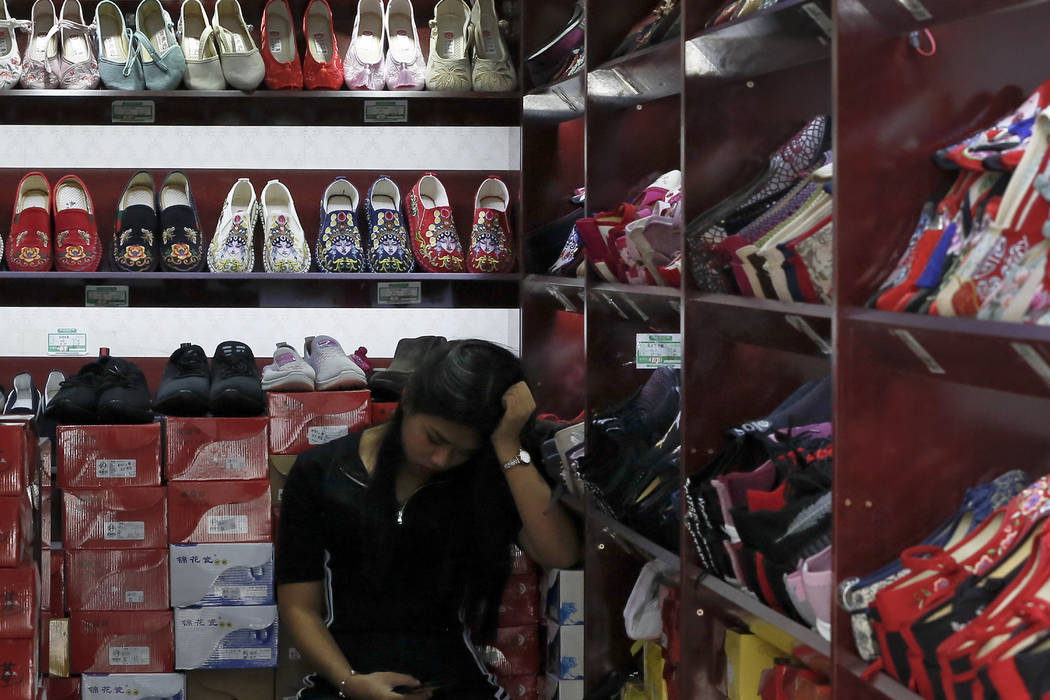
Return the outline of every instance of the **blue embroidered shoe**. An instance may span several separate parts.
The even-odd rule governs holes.
[[[366,214],[369,226],[367,263],[370,270],[379,273],[406,273],[414,270],[414,259],[409,244],[408,234],[400,208],[400,193],[398,187],[389,177],[383,175],[371,185],[366,202]]]
[[[322,271],[336,273],[355,273],[364,271],[365,265],[361,236],[357,221],[357,212],[359,201],[358,190],[344,177],[339,177],[328,186],[322,198],[320,212],[320,227],[316,248],[317,264]]]

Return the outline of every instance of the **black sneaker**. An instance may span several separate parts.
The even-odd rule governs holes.
[[[106,424],[122,424],[149,423],[153,421],[153,412],[151,408],[151,396],[145,376],[138,366],[127,360],[111,357],[100,381],[97,414],[99,422]]]
[[[81,367],[78,372],[62,381],[59,390],[47,404],[44,410],[44,416],[60,424],[89,424],[97,422],[97,410],[101,384],[105,371],[112,359],[106,355]]]
[[[188,343],[182,343],[179,348],[171,355],[163,373],[153,406],[156,411],[167,415],[180,416],[204,416],[208,413],[210,381],[207,355],[200,346]]]
[[[255,358],[249,346],[239,341],[224,341],[218,345],[213,355],[211,369],[210,410],[213,415],[234,417],[241,416],[256,416],[266,414],[266,398],[261,386],[261,378]]]

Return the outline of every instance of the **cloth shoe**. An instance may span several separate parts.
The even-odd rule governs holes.
[[[425,63],[418,37],[411,0],[389,0],[384,17],[384,34],[387,40],[388,49],[384,64],[384,75],[387,88],[391,90],[423,90],[425,85]]]
[[[194,90],[220,90],[226,88],[226,80],[223,73],[214,32],[200,0],[184,0],[181,7],[178,28],[178,34],[186,65],[186,69],[183,79],[186,88]]]
[[[515,258],[507,211],[510,200],[509,190],[500,178],[490,177],[483,182],[476,193],[474,209],[474,220],[471,232],[470,246],[467,252],[467,269],[471,272],[508,272],[513,269]]]
[[[53,255],[51,240],[51,211],[52,197],[50,184],[42,173],[32,172],[23,177],[17,188],[14,211],[6,248],[8,266],[12,271],[31,272],[47,271],[51,268]]]
[[[183,80],[186,70],[185,56],[175,37],[174,24],[170,16],[158,0],[142,0],[136,11],[136,25],[135,38],[137,38],[146,86],[150,90],[175,90]]]
[[[153,177],[148,171],[139,171],[132,176],[127,185],[118,204],[112,253],[113,260],[119,270],[127,272],[154,271],[158,266],[157,243],[157,217]]]
[[[205,264],[204,239],[194,199],[187,176],[182,171],[172,171],[166,177],[157,195],[156,209],[159,213],[160,249],[160,263],[164,270],[176,272],[196,272],[202,270]]]
[[[343,60],[344,82],[350,90],[383,90],[386,84],[385,75],[384,45],[385,35],[385,15],[382,0],[359,0],[351,41]]]
[[[301,357],[297,351],[290,345],[284,342],[279,342],[274,353],[274,363],[263,367],[261,385],[263,390],[287,392],[300,391],[314,391],[316,374],[315,369]]]
[[[338,90],[342,85],[344,78],[344,69],[333,27],[332,12],[327,0],[311,0],[304,14],[303,21],[303,30],[307,45],[303,60],[304,87],[309,90]]]
[[[21,84],[24,88],[37,89],[53,89],[59,87],[59,76],[51,71],[48,61],[49,55],[58,53],[58,36],[52,31],[57,25],[56,11],[51,0],[35,0],[31,10],[30,38],[22,62]]]
[[[44,416],[62,424],[91,424],[97,422],[97,411],[100,388],[105,371],[112,359],[107,354],[84,365],[75,374],[63,380],[57,392],[46,404]]]
[[[231,417],[264,415],[266,408],[266,398],[261,386],[260,374],[251,348],[241,341],[224,341],[217,346],[212,359],[211,370],[211,385],[209,397],[209,407],[212,414],[216,416]]]
[[[21,78],[23,65],[17,41],[16,30],[20,29],[28,31],[32,26],[32,22],[12,18],[7,8],[6,0],[0,0],[0,90],[8,89],[16,85]]]
[[[97,87],[100,79],[98,63],[90,36],[95,29],[85,24],[82,10],[79,0],[64,0],[57,22],[50,31],[58,38],[57,44],[49,41],[47,57],[50,72],[58,77],[59,87],[66,89],[93,89]]]
[[[99,51],[98,62],[101,81],[108,89],[119,90],[144,90],[146,84],[137,40],[131,29],[126,25],[123,13],[117,5],[110,0],[104,0],[96,6],[94,18],[97,45]]]
[[[227,195],[219,219],[216,230],[209,245],[207,258],[209,271],[218,272],[233,272],[238,273],[251,272],[255,266],[254,228],[260,213],[255,191],[248,179],[242,178],[237,180]]]
[[[434,17],[430,22],[431,34],[429,55],[426,66],[425,79],[427,91],[470,91],[472,86],[469,54],[471,37],[470,10],[462,0],[440,0],[435,4]]]
[[[110,358],[99,383],[98,392],[97,419],[104,424],[131,424],[152,422],[151,396],[145,376],[139,367],[130,361],[119,358]]]
[[[381,273],[403,273],[412,272],[414,268],[414,258],[411,252],[408,233],[403,218],[400,192],[395,182],[385,175],[381,175],[370,187],[365,203],[366,217],[369,226],[367,264],[369,271]]]
[[[464,272],[464,254],[453,219],[451,207],[444,187],[433,173],[427,172],[416,183],[406,197],[405,208],[407,213],[413,253],[417,261],[424,270],[431,272]]]
[[[264,9],[261,27],[263,46],[261,53],[265,66],[265,83],[270,90],[303,90],[303,67],[299,56],[291,10],[287,0],[269,0]]]
[[[421,336],[414,338],[403,338],[398,341],[391,364],[386,368],[378,370],[369,378],[368,386],[376,400],[395,401],[399,400],[403,388],[409,377],[429,351],[435,347],[448,341],[443,336]]]
[[[62,384],[66,378],[64,373],[58,370],[53,370],[49,372],[41,398],[41,411],[45,410],[55,397],[60,390]]]
[[[102,246],[97,227],[91,196],[82,180],[75,175],[66,175],[58,181],[53,190],[53,203],[55,230],[56,269],[60,271],[79,272],[92,272],[98,270],[102,257]]]
[[[263,189],[260,195],[263,227],[263,260],[265,271],[270,272],[304,273],[309,271],[311,259],[310,251],[289,190],[277,180],[270,180]]]
[[[321,225],[316,250],[318,267],[325,272],[338,272],[355,273],[365,271],[365,262],[360,231],[357,222],[357,213],[359,201],[358,190],[344,177],[339,177],[327,187],[321,201],[320,218]]]
[[[470,12],[470,20],[473,32],[472,43],[473,65],[471,75],[473,91],[512,92],[517,86],[517,76],[512,58],[502,34],[507,23],[497,17],[494,0],[475,0]]]
[[[191,343],[182,343],[179,348],[172,353],[164,370],[153,405],[157,411],[166,415],[181,416],[206,416],[209,405],[210,379],[208,361],[205,351],[199,346]]]
[[[212,27],[218,46],[222,70],[227,83],[236,89],[251,91],[257,88],[265,76],[265,63],[258,48],[255,44],[248,27],[244,20],[240,5],[236,0],[216,0],[212,21]]]
[[[365,372],[347,356],[338,341],[328,335],[305,337],[303,359],[314,369],[316,390],[323,391],[341,388],[345,389],[364,388],[367,383]]]
[[[27,414],[33,416],[39,415],[41,402],[41,393],[35,386],[31,373],[23,372],[14,376],[12,389],[5,402],[3,411],[3,415],[16,415]]]

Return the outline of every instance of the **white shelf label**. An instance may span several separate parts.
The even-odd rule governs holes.
[[[422,300],[421,287],[421,281],[408,281],[406,282],[379,282],[377,288],[377,300],[379,304],[393,305],[402,304],[420,304]]]
[[[96,478],[135,478],[137,474],[137,462],[133,459],[117,460],[119,459],[97,459],[95,465]]]
[[[364,123],[408,123],[408,100],[364,100]]]
[[[72,328],[59,328],[54,331],[47,332],[47,354],[51,356],[84,355],[88,354],[87,339],[87,332]]]
[[[85,288],[85,307],[129,307],[129,286],[113,286],[87,285]]]
[[[680,368],[682,361],[682,341],[680,333],[660,334],[638,333],[636,337],[636,369],[655,369],[661,367]]]
[[[150,124],[155,122],[156,113],[155,102],[151,100],[114,100],[111,104],[111,123]]]

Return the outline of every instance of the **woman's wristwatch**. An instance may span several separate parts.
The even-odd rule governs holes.
[[[346,688],[347,678],[344,678],[335,684],[336,691],[339,697],[345,699],[349,700],[349,696],[346,693]],[[349,674],[351,677],[357,675],[357,672],[350,668]]]

